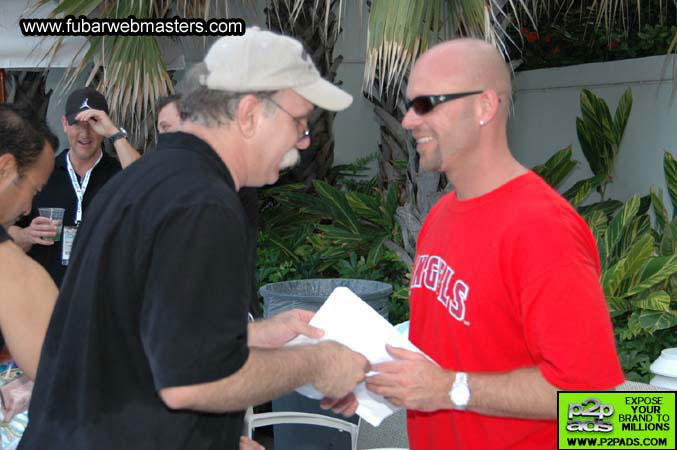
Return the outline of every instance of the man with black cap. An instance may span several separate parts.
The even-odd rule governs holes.
[[[48,270],[57,285],[61,284],[68,265],[72,243],[84,213],[99,190],[118,172],[140,157],[139,153],[128,142],[125,130],[115,126],[108,115],[109,107],[103,95],[90,86],[75,91],[68,97],[62,124],[71,148],[56,156],[54,170],[45,188],[35,196],[31,213],[8,231],[16,243]],[[56,235],[56,225],[48,218],[39,216],[38,208],[65,208],[62,238],[57,241],[48,239]],[[113,143],[119,162],[105,153],[102,148],[102,142],[105,137]]]
[[[248,323],[247,314],[253,275],[248,258],[247,218],[236,192],[243,186],[259,186],[276,182],[281,169],[297,159],[299,151],[309,147],[308,120],[315,106],[336,111],[349,107],[353,97],[322,78],[300,43],[292,38],[251,27],[243,36],[223,37],[213,44],[203,62],[190,75],[180,106],[182,120],[178,132],[160,134],[157,152],[152,152],[109,182],[90,206],[90,220],[83,223],[73,249],[71,266],[62,286],[46,337],[29,412],[30,420],[19,449],[67,448],[71,450],[140,449],[237,449],[247,406],[265,402],[308,383],[328,397],[323,404],[347,414],[355,413],[351,393],[370,367],[365,357],[330,339],[316,344],[281,347],[300,334],[319,339],[324,332],[308,324],[314,313],[294,309],[265,320]]]

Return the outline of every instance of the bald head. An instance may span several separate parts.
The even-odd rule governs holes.
[[[411,103],[402,121],[402,126],[410,131],[415,140],[420,165],[424,170],[444,172],[455,187],[459,198],[466,199],[488,192],[525,170],[512,156],[507,141],[507,122],[511,91],[510,72],[500,53],[488,43],[475,39],[456,39],[436,46],[425,52],[416,62],[409,78],[407,86],[407,96]]]
[[[440,89],[435,93],[493,89],[501,96],[509,98],[511,92],[510,69],[499,52],[493,45],[479,39],[465,38],[448,41],[433,47],[424,53],[417,61],[412,72],[412,77],[423,76],[431,82],[434,89]]]

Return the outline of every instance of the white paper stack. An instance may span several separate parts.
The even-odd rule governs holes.
[[[301,335],[286,345],[295,345],[318,342],[326,340],[334,340],[365,356],[371,365],[394,360],[386,351],[386,344],[419,353],[423,353],[417,348],[390,323],[349,289],[345,287],[337,287],[317,312],[310,322],[311,325],[324,330],[325,334],[321,339],[311,339]],[[354,393],[359,403],[357,414],[376,428],[387,417],[399,409],[380,396],[367,390],[364,381],[355,388]],[[296,389],[300,394],[319,400],[324,396],[310,384]],[[376,374],[376,372],[370,372],[367,376]]]

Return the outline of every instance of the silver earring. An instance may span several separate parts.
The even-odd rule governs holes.
[[[483,126],[485,124],[484,120],[480,120],[480,126]]]

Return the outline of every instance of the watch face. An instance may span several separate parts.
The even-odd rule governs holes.
[[[467,374],[460,372],[458,372],[451,389],[450,394],[450,398],[453,404],[455,409],[464,410],[467,406],[469,402],[470,394],[470,390],[468,384]]]
[[[456,386],[452,389],[451,396],[452,401],[457,407],[464,408],[468,403],[470,395],[469,387],[462,385]]]

